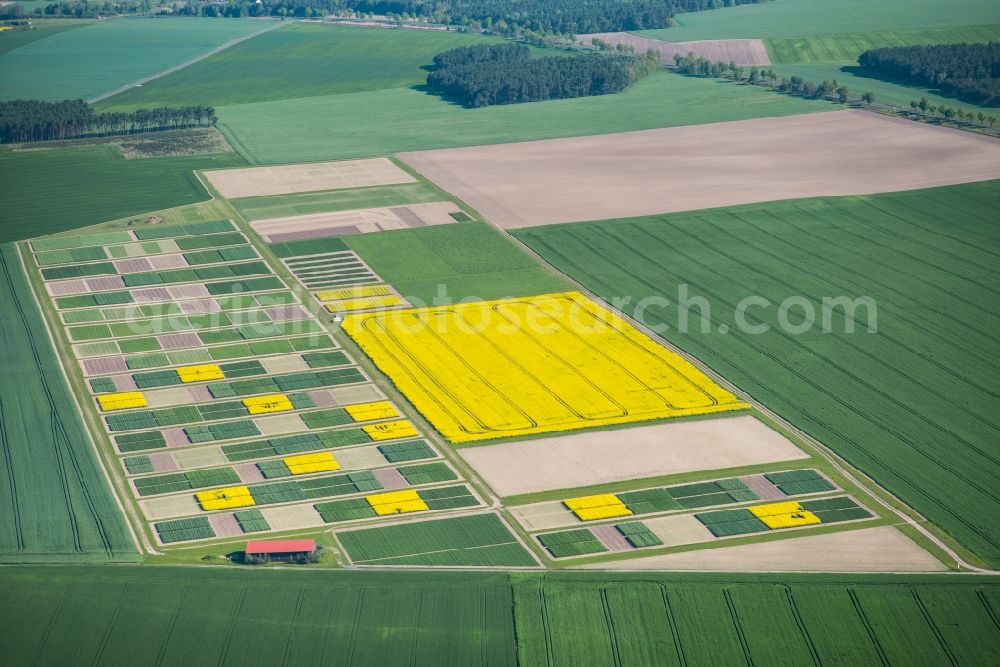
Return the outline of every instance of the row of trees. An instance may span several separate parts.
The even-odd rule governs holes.
[[[865,51],[858,59],[859,66],[866,74],[896,82],[932,87],[969,102],[991,106],[1000,104],[1000,41],[986,44],[960,44],[882,48]]]
[[[835,80],[826,80],[818,84],[807,81],[798,76],[786,77],[779,80],[778,74],[772,69],[755,66],[748,68],[733,63],[715,62],[690,54],[686,56],[674,55],[675,71],[688,75],[744,81],[751,84],[772,88],[781,92],[796,96],[819,99],[825,99],[845,104],[849,101],[849,89]],[[875,101],[873,93],[867,92],[860,98],[869,105]]]
[[[148,12],[154,7],[170,7],[177,15],[220,16],[286,16],[307,17],[342,14],[347,11],[426,20],[439,23],[466,26],[508,36],[519,36],[525,31],[544,34],[577,34],[667,27],[675,14],[760,2],[765,0],[400,0],[260,0],[231,0],[221,3],[199,0],[171,3],[153,0],[109,0],[105,2],[91,2],[87,0],[63,0],[49,4],[43,12],[51,16],[76,16],[81,17]]]
[[[989,124],[992,129],[997,121],[997,117],[992,115],[988,115],[982,111],[975,112],[970,110],[968,111],[960,107],[953,107],[946,105],[935,105],[929,102],[928,98],[924,97],[919,100],[911,100],[909,106],[915,113],[919,113],[924,116],[930,115],[932,116],[936,115],[949,120],[956,118],[960,121],[967,120],[971,122],[976,121],[981,125]]]
[[[213,125],[217,119],[213,108],[208,106],[193,106],[173,108],[139,109],[133,112],[119,112],[97,113],[83,100],[67,100],[59,102],[46,102],[30,100],[0,102],[0,143],[19,143],[101,136],[121,135]]]
[[[556,34],[574,34],[631,30],[667,27],[675,14],[706,10],[765,1],[758,0],[519,0],[515,3],[510,0],[344,0],[349,8],[358,11],[411,16],[442,23],[479,26],[488,31],[505,35],[520,30]]]
[[[429,90],[468,107],[475,107],[619,93],[657,67],[657,55],[654,51],[644,56],[625,54],[593,54],[569,57],[532,58],[528,47],[517,44],[466,46],[434,57],[440,68],[428,75],[427,84]]]

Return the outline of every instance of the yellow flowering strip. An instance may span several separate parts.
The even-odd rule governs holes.
[[[386,296],[392,293],[387,285],[374,285],[372,286],[362,286],[315,292],[316,297],[323,302],[365,297]]]
[[[428,510],[428,506],[419,496],[416,490],[404,490],[366,496],[366,499],[378,515],[386,515]]]
[[[399,297],[391,295],[389,296],[364,298],[341,300],[325,304],[325,308],[332,313],[362,310],[368,310],[393,307],[398,306],[405,305],[404,301]]]
[[[798,502],[794,501],[778,503],[748,507],[749,511],[753,514],[772,530],[791,527],[818,524],[822,522],[818,516],[811,512],[802,508]]]
[[[418,433],[414,426],[407,420],[399,420],[363,426],[362,428],[372,439],[377,441],[416,436]]]
[[[217,365],[211,364],[200,365],[180,368],[176,369],[179,379],[184,383],[223,379],[225,378],[222,369]]]
[[[596,427],[656,419],[746,410],[750,406],[712,381],[695,366],[615,314],[576,291],[530,297],[346,315],[342,327],[419,410],[448,440],[458,443]]]
[[[288,468],[292,475],[296,475],[339,470],[341,467],[330,452],[322,452],[320,453],[306,454],[286,457],[282,459]]]
[[[147,403],[143,392],[122,392],[97,396],[100,407],[102,411],[112,411],[133,408],[146,407]]]
[[[399,414],[395,407],[388,401],[379,401],[375,402],[352,405],[345,407],[346,411],[355,422],[373,421],[383,419],[398,418]]]
[[[246,485],[198,492],[196,496],[203,510],[209,511],[213,510],[235,508],[255,505],[255,501]]]
[[[288,397],[284,394],[274,394],[244,399],[242,401],[251,415],[292,410],[293,406]]]
[[[614,494],[601,494],[567,499],[562,502],[569,509],[573,511],[580,520],[585,521],[632,515],[632,511]]]

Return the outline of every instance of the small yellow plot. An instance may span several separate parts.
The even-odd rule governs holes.
[[[255,505],[255,501],[246,485],[213,490],[197,492],[196,497],[203,510],[209,511],[213,510],[235,508]]]
[[[398,420],[396,421],[386,422],[364,426],[363,430],[375,441],[417,436],[418,432],[408,420]]]
[[[390,295],[391,291],[387,285],[375,285],[371,286],[362,286],[322,291],[316,292],[316,296],[321,302],[335,301],[356,298],[382,296]]]
[[[379,401],[375,402],[351,405],[344,408],[352,419],[356,422],[370,421],[394,418],[400,415],[390,401]]]
[[[749,511],[757,517],[770,529],[776,529],[823,523],[821,519],[813,513],[803,509],[797,501],[784,502],[748,507]]]
[[[283,394],[273,394],[245,399],[241,402],[247,407],[250,415],[285,411],[295,409],[288,397]]]
[[[378,515],[386,515],[428,510],[428,506],[419,496],[415,490],[405,490],[367,496],[366,499]]]
[[[600,494],[596,495],[567,499],[563,501],[564,505],[573,511],[580,520],[586,521],[631,515],[632,511],[614,494]]]
[[[391,295],[389,296],[352,299],[341,300],[325,304],[325,308],[332,313],[367,310],[381,309],[405,305],[405,302],[399,297]]]
[[[631,510],[623,504],[611,505],[600,507],[574,510],[574,512],[579,519],[583,521],[587,521],[603,519],[615,517],[628,516],[633,514]]]
[[[112,411],[133,408],[146,407],[147,403],[143,392],[123,392],[97,396],[100,407],[102,411]]]
[[[573,510],[599,507],[608,505],[623,504],[621,500],[613,494],[601,494],[589,496],[572,498],[563,501],[568,508]]]
[[[797,501],[787,501],[789,502],[773,503],[748,507],[749,511],[757,517],[762,518],[766,516],[788,514],[802,511],[802,508]]]
[[[339,470],[340,466],[331,453],[327,452],[307,454],[286,457],[282,459],[292,474],[296,475],[320,472]]]
[[[813,513],[808,511],[803,510],[797,512],[785,514],[777,514],[760,517],[760,519],[770,530],[785,528],[817,524],[822,523],[821,519]]]
[[[184,383],[197,382],[210,380],[225,379],[222,369],[217,365],[211,364],[200,365],[180,368],[176,369],[179,379]]]

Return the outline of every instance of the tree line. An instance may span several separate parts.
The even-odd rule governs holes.
[[[466,25],[505,35],[521,30],[555,34],[573,34],[620,31],[668,27],[676,13],[692,12],[766,1],[762,0],[521,0],[514,2],[507,0],[344,0],[347,7],[355,11],[410,16],[447,24]]]
[[[971,103],[992,106],[1000,105],[1000,41],[986,44],[959,44],[879,48],[863,52],[858,60],[860,68],[869,75],[899,83],[920,85],[938,89],[947,94]]]
[[[284,16],[305,18],[350,13],[386,15],[393,18],[411,18],[481,30],[507,36],[521,36],[524,32],[565,35],[668,27],[676,14],[761,2],[767,0],[585,0],[477,0],[260,0],[229,0],[225,2],[198,0],[171,2],[151,0],[108,0],[101,2],[86,0],[59,0],[35,12],[51,16],[89,17],[147,13],[156,8],[168,8],[173,14],[183,16],[222,16],[229,17]],[[24,14],[17,4],[5,6],[8,11]]]
[[[438,68],[427,77],[427,86],[430,91],[468,107],[476,107],[619,93],[636,81],[655,70],[658,56],[654,51],[642,56],[621,53],[609,54],[592,54],[568,57],[532,58],[530,50],[524,45],[507,43],[494,45],[480,44],[437,54],[434,61]]]
[[[77,99],[54,102],[23,100],[0,102],[0,143],[19,143],[129,134],[213,125],[217,119],[214,108],[209,106],[192,106],[173,108],[139,109],[132,112],[118,112],[96,113],[85,101]]]

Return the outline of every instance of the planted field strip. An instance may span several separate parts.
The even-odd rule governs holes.
[[[328,312],[336,314],[351,312],[359,312],[394,309],[407,307],[411,305],[395,289],[388,285],[366,285],[324,290],[313,292],[314,296]]]
[[[589,46],[595,38],[613,46],[621,44],[633,47],[638,53],[644,53],[650,49],[657,51],[661,58],[672,63],[675,55],[686,56],[691,53],[713,62],[733,62],[738,65],[770,65],[771,61],[763,40],[753,39],[706,40],[682,42],[670,42],[641,36],[626,32],[577,34],[577,41],[581,44]]]
[[[104,419],[107,429],[112,432],[194,424],[274,412],[311,409],[316,407],[312,398],[301,390],[364,382],[368,381],[359,368],[350,368],[259,378],[254,381],[247,380],[239,382],[239,392],[226,387],[225,393],[212,391],[213,384],[208,386],[214,400],[195,405],[188,405],[194,398],[187,388],[161,389],[147,392],[150,397],[167,392],[171,392],[166,399],[158,402],[166,407],[144,411],[107,414]],[[122,394],[102,394],[97,396],[102,412],[127,408],[141,407],[148,405],[142,391]],[[311,413],[304,418],[307,424],[323,419],[329,414],[331,419],[340,420],[340,412],[332,412]],[[242,400],[232,401],[216,400],[227,395],[248,396]],[[257,393],[265,394],[264,398],[274,396],[276,400],[259,402],[260,397],[250,396]],[[119,396],[128,397],[126,404],[116,400]],[[266,394],[274,390],[297,393]],[[316,427],[333,425],[335,422],[316,424]],[[156,407],[151,399],[148,406]]]
[[[269,516],[267,505],[282,505],[309,508],[309,512],[299,511],[299,515],[319,519],[309,525],[320,526],[324,523],[390,516],[414,512],[440,511],[477,507],[483,504],[466,485],[409,488],[391,491],[382,488],[372,470],[362,470],[276,482],[239,483],[230,486],[144,497],[139,500],[139,506],[151,521],[197,516],[209,512],[259,508],[275,530],[281,530]],[[342,496],[357,496],[339,500],[323,500]],[[381,500],[390,496],[395,499]]]
[[[511,299],[429,308],[346,316],[343,327],[435,427],[453,443],[583,428],[676,416],[685,416],[746,409],[747,405],[714,383],[691,364],[657,344],[627,322],[576,292],[523,299]],[[548,333],[540,337],[535,328],[523,326],[527,318],[540,324]],[[469,326],[470,322],[485,323],[481,331]]]
[[[75,293],[72,295],[55,294],[51,283],[46,287],[55,299],[56,307],[61,310],[68,309],[155,303],[240,294],[251,292],[263,292],[288,289],[281,279],[273,275],[269,276],[226,281],[199,283],[131,290],[120,290],[103,292],[99,290],[92,294],[86,293],[90,288],[85,281],[62,281],[67,287],[61,288]],[[101,283],[100,289],[117,289]],[[120,281],[120,277],[109,275],[109,279]]]
[[[572,530],[545,534],[538,536],[539,542],[554,558],[558,558],[606,552],[608,548],[594,535],[590,529],[576,529]]]
[[[461,198],[489,220],[507,229],[559,223],[659,214],[773,200],[886,192],[1000,178],[1000,146],[994,138],[897,119],[860,110],[839,111],[606,135],[401,154],[400,158],[439,186]],[[873,158],[845,170],[839,153],[845,137]],[[927,170],[913,171],[908,164],[927,163]],[[546,177],[557,172],[558,182]]]
[[[262,261],[251,262],[219,264],[205,267],[143,272],[120,275],[111,275],[95,278],[56,281],[46,283],[46,288],[52,296],[64,297],[77,295],[92,294],[129,288],[139,288],[157,285],[171,285],[183,283],[193,283],[230,278],[256,277],[272,273]],[[241,285],[243,281],[238,280],[225,283],[203,283],[209,294],[202,295],[225,293],[219,285]],[[238,290],[231,289],[226,291],[233,292]]]
[[[824,443],[984,558],[1000,558],[1000,528],[986,517],[1000,515],[1000,504],[993,490],[1000,467],[991,447],[1000,424],[996,396],[995,329],[1000,323],[993,309],[997,235],[987,221],[996,209],[998,182],[872,196],[771,203],[690,214],[533,230],[518,234],[547,260],[605,298],[676,296],[650,287],[688,283],[711,303],[711,330],[734,322],[735,305],[750,288],[775,305],[792,294],[803,295],[819,310],[822,294],[866,295],[878,304],[878,332],[862,335],[848,333],[850,327],[867,328],[864,308],[852,314],[834,310],[831,330],[818,348],[818,328],[801,337],[783,333],[775,309],[761,309],[751,323],[771,327],[766,335],[752,336],[737,331],[725,336],[702,335],[698,326],[680,335],[673,312],[647,313],[647,325],[670,328],[667,339],[700,359],[796,426]],[[828,420],[816,421],[815,414],[829,414]]]
[[[576,524],[582,521],[593,521],[624,516],[658,514],[707,507],[735,504],[777,498],[784,499],[791,495],[817,492],[803,489],[794,494],[786,494],[766,481],[762,476],[755,476],[777,494],[766,498],[758,496],[748,485],[745,478],[731,478],[665,487],[657,487],[559,500],[512,506],[510,511],[529,532]],[[808,478],[823,484],[823,492],[837,488],[813,469],[780,473],[799,478]]]
[[[765,505],[758,505],[743,509],[736,509],[697,514],[694,516],[702,523],[717,537],[724,537],[811,525],[832,523],[870,518],[872,514],[848,497],[838,497],[825,499],[781,502]]]
[[[336,237],[448,224],[471,219],[454,202],[433,202],[403,206],[339,211],[253,221],[250,226],[269,243],[274,243],[328,237]]]
[[[370,159],[264,167],[204,171],[203,174],[213,187],[226,199],[244,197],[274,195],[336,189],[351,189],[374,186],[417,182],[414,178],[385,158]]]
[[[405,490],[394,490],[387,493],[375,494],[366,497],[320,503],[315,506],[325,522],[333,523],[415,512],[458,509],[477,506],[481,503],[465,484],[429,489]]]
[[[532,567],[538,564],[527,550],[521,545],[496,514],[482,514],[391,526],[368,528],[337,532],[337,538],[353,562],[360,565],[396,565],[512,567]]]
[[[75,234],[70,236],[46,237],[30,241],[30,245],[40,266],[74,263],[105,259],[114,259],[195,249],[204,243],[214,246],[248,243],[246,237],[235,231],[234,225],[226,219],[208,222],[169,226],[157,229],[150,228],[92,234]],[[197,236],[212,240],[208,242],[189,238]],[[170,237],[190,237],[178,240]]]
[[[125,373],[131,369],[154,369],[185,364],[196,364],[206,362],[219,362],[247,358],[260,359],[262,364],[267,362],[266,356],[302,352],[322,351],[337,347],[335,343],[328,335],[311,335],[306,337],[265,339],[235,344],[202,345],[200,337],[189,349],[174,347],[180,340],[179,336],[170,337],[167,341],[160,337],[134,341],[121,341],[126,349],[149,348],[149,353],[121,354],[122,345],[115,341],[78,345],[74,346],[74,352],[80,360],[85,375],[104,375],[116,373]]]
[[[282,260],[288,269],[307,289],[317,289],[328,288],[332,291],[342,286],[377,283],[383,283],[382,279],[355,253],[349,250],[340,250],[329,253],[305,256]]]

